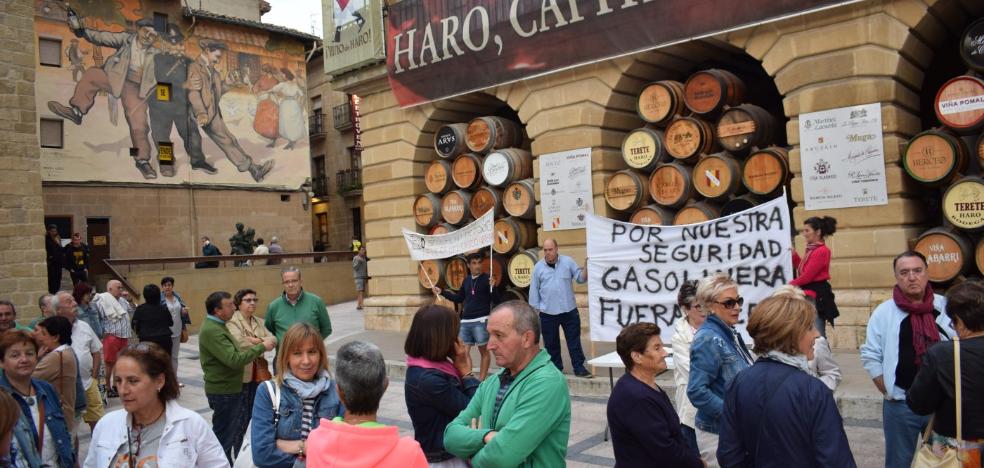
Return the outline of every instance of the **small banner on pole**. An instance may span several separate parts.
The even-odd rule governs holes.
[[[442,235],[425,235],[413,232],[406,229],[402,231],[412,259],[417,261],[446,258],[465,252],[489,246],[493,243],[494,225],[493,210],[489,210],[486,214],[461,229]]]
[[[682,320],[683,312],[676,303],[678,289],[685,281],[711,275],[718,271],[725,271],[738,283],[739,294],[745,299],[737,329],[747,337],[744,326],[749,312],[756,304],[770,295],[774,289],[792,281],[790,219],[787,202],[784,196],[745,211],[699,224],[679,226],[653,226],[632,224],[588,214],[587,235],[590,329],[592,341],[613,342],[624,327],[636,322],[654,322],[660,326],[664,343],[669,343],[677,320]]]

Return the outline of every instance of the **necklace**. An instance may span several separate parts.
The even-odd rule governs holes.
[[[28,406],[34,406],[36,402],[34,395],[34,390],[33,386],[29,384],[29,389],[27,392],[23,392],[14,385],[13,382],[10,382],[11,389],[23,398],[24,398]]]

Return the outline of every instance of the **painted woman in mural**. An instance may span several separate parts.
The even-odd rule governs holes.
[[[289,142],[283,149],[293,149],[296,142],[304,138],[305,134],[303,109],[300,103],[304,93],[298,85],[295,74],[286,68],[281,68],[285,80],[274,87],[270,92],[278,96],[280,100],[279,115],[279,135]]]
[[[275,87],[279,82],[275,75],[275,69],[266,63],[261,66],[261,76],[252,87],[253,93],[257,96],[258,102],[255,113],[253,125],[254,130],[263,137],[271,140],[267,147],[271,148],[275,146],[277,138],[279,137],[279,107],[272,94],[269,91]]]

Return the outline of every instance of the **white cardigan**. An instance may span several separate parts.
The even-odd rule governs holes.
[[[198,414],[181,406],[175,401],[171,401],[166,404],[165,415],[165,426],[161,437],[157,454],[158,466],[187,468],[196,467],[218,468],[230,466],[219,442],[208,423]],[[87,468],[107,468],[120,448],[127,443],[128,413],[123,408],[104,415],[97,424],[93,432],[87,456],[83,466]]]

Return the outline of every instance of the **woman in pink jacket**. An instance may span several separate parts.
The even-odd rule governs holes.
[[[824,242],[825,237],[835,234],[837,221],[834,217],[824,216],[805,219],[801,233],[807,243],[804,255],[801,259],[797,253],[793,251],[793,265],[796,272],[796,278],[789,283],[801,288],[809,298],[815,301],[817,312],[816,328],[820,332],[821,336],[826,337],[826,323],[833,325],[834,319],[840,315],[836,306],[833,292],[829,282],[830,278],[829,270],[831,258],[831,252]]]

